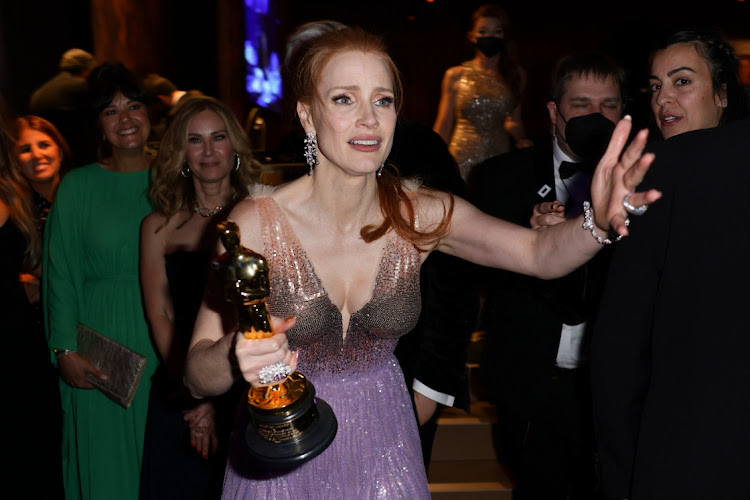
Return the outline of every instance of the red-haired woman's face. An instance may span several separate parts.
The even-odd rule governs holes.
[[[29,128],[24,128],[20,133],[17,140],[18,163],[23,175],[32,186],[53,182],[58,179],[62,160],[62,151],[51,137],[43,132]]]
[[[395,97],[394,85],[388,66],[378,54],[355,51],[347,51],[334,56],[323,69],[317,91],[318,99],[301,117],[306,131],[315,133],[318,143],[318,158],[321,163],[329,162],[343,170],[359,175],[373,173],[384,163],[391,149],[397,115],[394,101]]]

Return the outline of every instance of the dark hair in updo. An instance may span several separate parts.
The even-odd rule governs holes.
[[[718,32],[713,30],[690,28],[675,32],[662,41],[652,50],[649,62],[650,66],[656,53],[677,44],[688,44],[693,46],[706,63],[710,72],[714,93],[719,94],[725,91],[727,104],[722,113],[719,124],[745,117],[746,107],[743,89],[740,83],[738,71],[739,59],[728,41]]]

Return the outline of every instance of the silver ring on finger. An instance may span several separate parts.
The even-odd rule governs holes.
[[[633,193],[632,191],[626,195],[623,200],[623,206],[628,213],[632,215],[638,216],[642,215],[647,211],[648,207],[646,204],[636,207],[632,205],[629,201],[630,197]]]
[[[195,437],[199,439],[203,438],[204,434],[201,432],[195,432]]]
[[[287,365],[281,362],[278,362],[273,364],[265,366],[259,371],[259,380],[261,384],[270,384],[282,381],[292,373],[291,368]]]

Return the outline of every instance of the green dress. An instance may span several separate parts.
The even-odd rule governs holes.
[[[153,210],[147,200],[148,170],[131,173],[116,173],[92,164],[75,169],[66,175],[61,183],[46,225],[44,261],[44,302],[47,306],[45,319],[50,349],[76,349],[76,325],[80,322],[147,357],[146,368],[131,406],[126,410],[96,390],[75,389],[60,380],[63,417],[63,471],[66,499],[137,499],[151,377],[158,363],[151,341],[142,305],[139,281],[139,236],[141,220]]]

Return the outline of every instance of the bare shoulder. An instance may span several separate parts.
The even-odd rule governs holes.
[[[250,196],[248,196],[236,204],[232,209],[227,218],[237,223],[238,225],[242,226],[253,220],[257,219],[259,216],[259,209],[258,204],[254,198]]]
[[[234,222],[238,225],[240,232],[240,238],[242,245],[254,249],[262,246],[263,242],[260,219],[260,210],[256,201],[253,197],[249,196],[237,203],[228,216],[227,220]]]
[[[176,231],[182,227],[190,219],[193,214],[191,210],[184,207],[168,218],[163,212],[155,211],[145,217],[141,223],[141,237],[150,238],[148,237],[157,236],[165,241],[171,240]]]
[[[445,75],[452,78],[457,78],[461,76],[466,72],[467,66],[463,65],[457,65],[451,67],[446,70]]]
[[[465,71],[466,67],[459,65],[448,68],[444,74],[443,81],[444,85],[452,85],[456,83],[463,75]]]
[[[149,237],[156,234],[162,230],[166,229],[165,222],[168,227],[166,216],[160,212],[152,212],[152,213],[143,218],[141,225],[141,233],[142,237]]]
[[[140,245],[140,264],[142,271],[149,268],[148,277],[153,277],[153,266],[159,266],[163,271],[164,267],[162,258],[167,251],[167,243],[169,236],[174,230],[169,227],[174,224],[172,220],[168,221],[165,215],[159,212],[154,212],[143,218],[141,225],[139,245]]]
[[[411,188],[406,187],[417,217],[419,226],[424,230],[430,230],[442,222],[446,215],[451,211],[456,199],[459,199],[449,193],[424,187]]]

